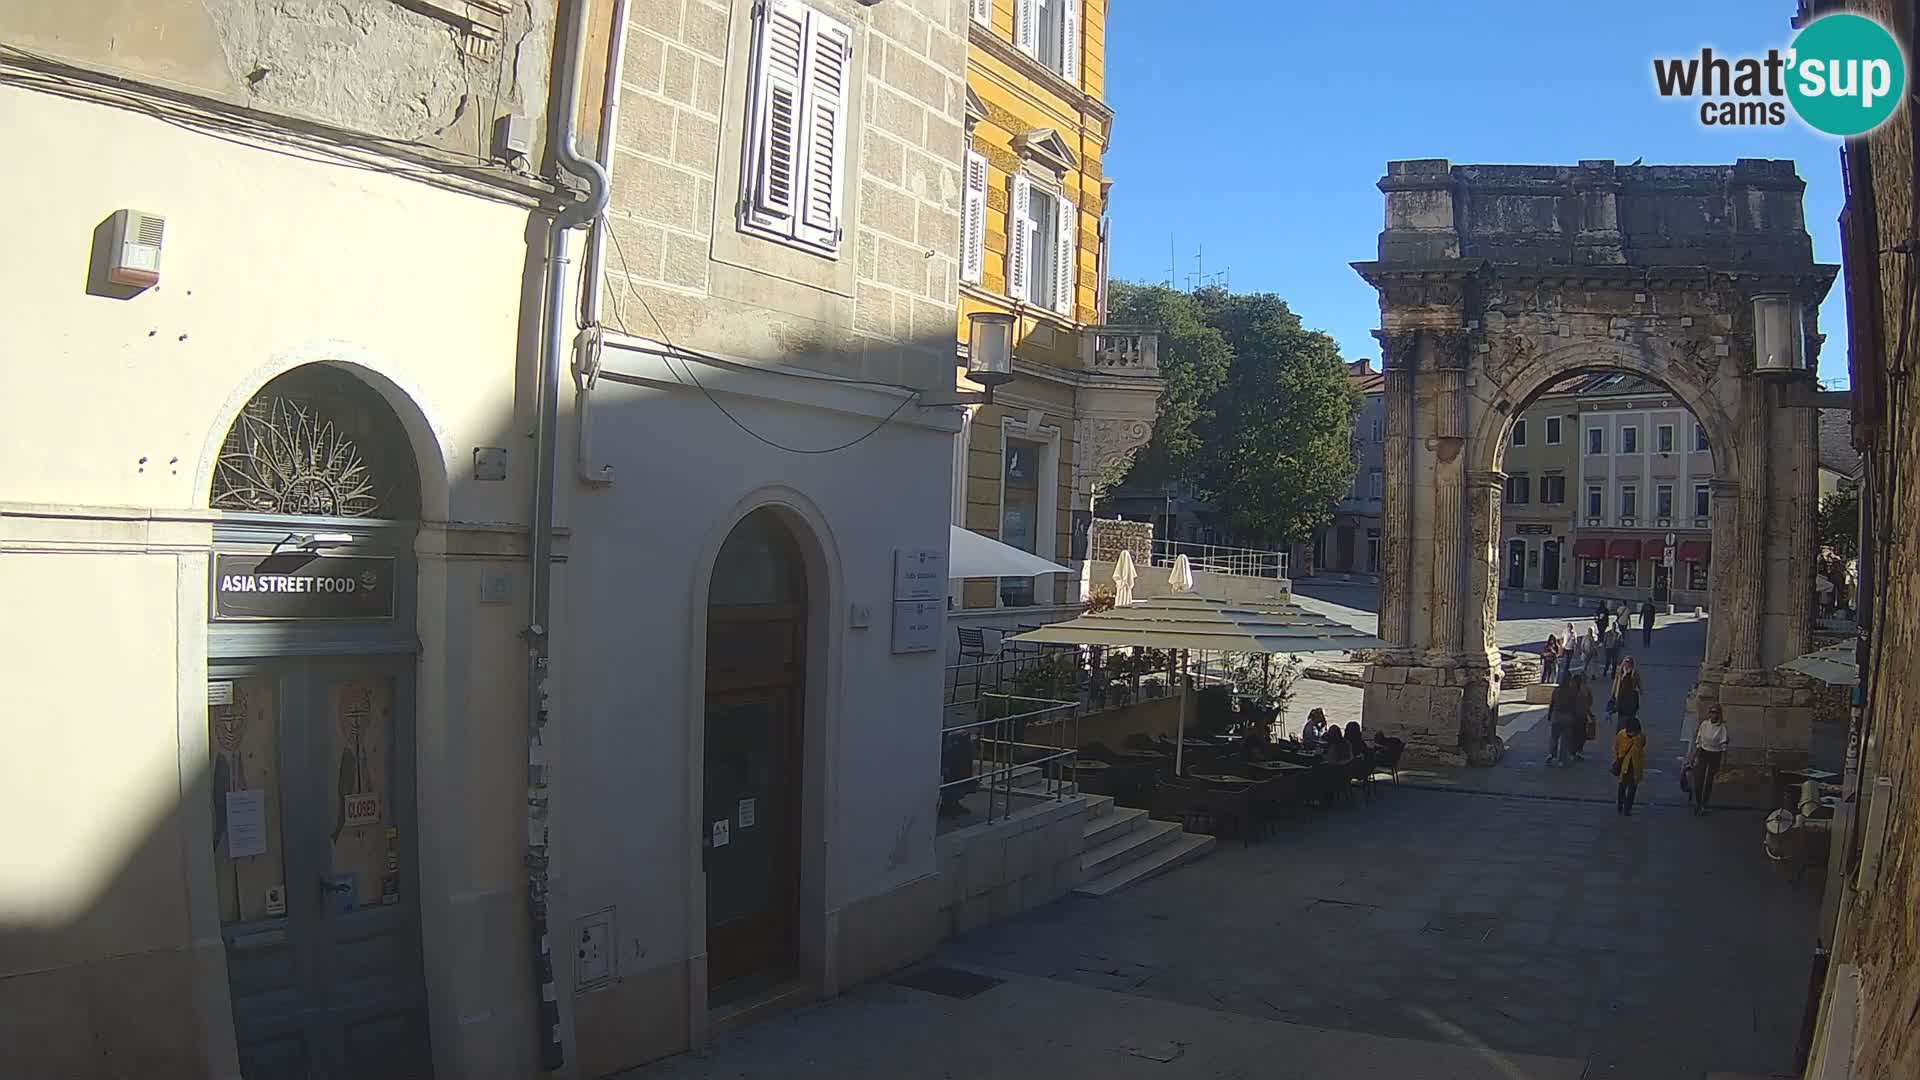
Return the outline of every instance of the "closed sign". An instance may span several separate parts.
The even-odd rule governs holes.
[[[344,824],[349,827],[363,826],[377,824],[382,820],[381,807],[381,800],[378,794],[368,793],[346,795],[344,809]]]

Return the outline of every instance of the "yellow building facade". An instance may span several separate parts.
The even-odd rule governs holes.
[[[1104,101],[1106,0],[971,0],[967,76],[967,149],[963,179],[958,386],[973,389],[963,376],[969,317],[983,311],[1015,316],[1014,382],[996,392],[994,404],[974,408],[956,442],[953,523],[1069,566],[1084,558],[1082,540],[1100,484],[1117,478],[1132,454],[1149,440],[1160,391],[1156,337],[1146,329],[1105,326],[1109,180],[1102,169],[1114,115]],[[1063,574],[1035,579],[969,580],[954,593],[955,606],[971,610],[1041,608],[1078,602],[1082,583]]]

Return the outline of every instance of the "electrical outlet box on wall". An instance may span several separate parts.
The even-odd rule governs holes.
[[[601,988],[611,983],[615,975],[614,909],[610,907],[581,917],[576,921],[573,942],[575,951],[574,968],[576,990],[584,991]]]

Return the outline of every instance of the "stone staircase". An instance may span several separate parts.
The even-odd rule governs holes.
[[[1103,897],[1204,856],[1217,845],[1214,836],[1187,833],[1178,822],[1151,820],[1146,810],[1120,807],[1108,796],[1090,796],[1081,863],[1083,882],[1072,891],[1076,896]]]
[[[1102,897],[1200,858],[1216,848],[1215,836],[1187,833],[1180,823],[1151,819],[1147,810],[1118,806],[1110,795],[1082,795],[1088,805],[1080,864],[1082,874],[1080,884],[1070,891],[1077,896]],[[1048,793],[1047,782],[1038,769],[1027,768],[1017,771],[1011,783],[1014,793],[1036,796]]]

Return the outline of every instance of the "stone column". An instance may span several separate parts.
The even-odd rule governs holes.
[[[1387,645],[1389,658],[1402,657],[1411,646],[1411,514],[1412,506],[1411,461],[1413,446],[1414,378],[1417,331],[1375,331],[1382,346],[1384,383],[1383,508],[1381,523],[1378,635]]]
[[[1818,508],[1817,452],[1818,428],[1816,409],[1776,407],[1770,410],[1774,424],[1787,426],[1787,438],[1780,443],[1785,459],[1776,474],[1783,484],[1784,539],[1788,546],[1787,577],[1789,588],[1784,653],[1776,662],[1785,662],[1810,650],[1815,611],[1815,592],[1811,585],[1816,574],[1814,518]],[[1785,398],[1783,392],[1775,389],[1776,402]],[[1795,587],[1804,581],[1808,587]]]
[[[1468,667],[1483,666],[1497,668],[1499,663],[1495,631],[1497,615],[1499,562],[1498,551],[1499,512],[1507,474],[1498,471],[1484,472],[1475,471],[1468,476],[1468,548],[1465,554],[1469,591],[1464,627],[1464,659]]]
[[[1738,540],[1739,531],[1738,504],[1739,481],[1723,476],[1717,476],[1709,482],[1711,515],[1710,617],[1708,627],[1708,643],[1705,664],[1708,673],[1720,673],[1733,666],[1733,641],[1737,611],[1741,603]]]
[[[1432,439],[1434,465],[1432,566],[1427,657],[1429,663],[1446,666],[1458,664],[1463,645],[1462,620],[1469,561],[1466,538],[1470,527],[1466,515],[1466,416],[1465,369],[1467,338],[1462,330],[1429,330],[1435,369],[1432,375],[1434,429]]]
[[[1764,403],[1753,399],[1759,395],[1758,388],[1751,388],[1746,396],[1749,412],[1743,420],[1745,450],[1739,462],[1739,485],[1737,495],[1734,576],[1732,583],[1735,605],[1733,612],[1730,669],[1749,678],[1761,670],[1763,617],[1766,606],[1769,574],[1766,562],[1768,457],[1770,452]]]

